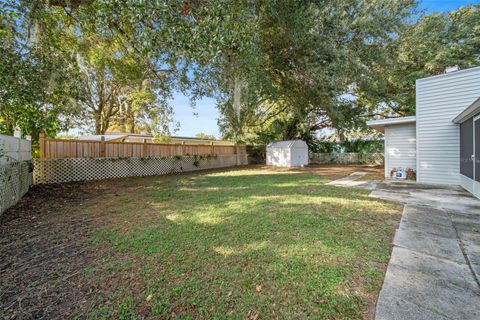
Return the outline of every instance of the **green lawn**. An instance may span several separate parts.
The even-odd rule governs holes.
[[[180,176],[142,179],[144,186],[134,187],[136,182],[131,182],[129,192],[121,192],[107,201],[89,207],[85,210],[107,210],[109,214],[104,226],[92,236],[92,244],[108,253],[100,265],[85,269],[85,276],[97,279],[98,285],[109,292],[105,303],[88,313],[93,318],[104,317],[131,318],[238,319],[305,318],[348,319],[367,318],[383,281],[385,265],[389,257],[391,238],[400,217],[400,206],[368,198],[368,191],[324,186],[330,180],[314,170],[303,171],[276,171],[258,168]]]

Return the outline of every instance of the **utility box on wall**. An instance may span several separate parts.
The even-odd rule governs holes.
[[[309,161],[308,156],[308,146],[304,141],[300,140],[289,140],[287,141],[283,141],[273,142],[268,144],[266,150],[266,164],[269,165],[281,167],[301,167],[307,165]]]

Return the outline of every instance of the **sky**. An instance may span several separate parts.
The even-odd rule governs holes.
[[[214,135],[220,138],[220,133],[217,124],[217,120],[219,117],[219,113],[215,106],[215,101],[212,99],[203,99],[197,102],[195,110],[191,108],[188,98],[178,93],[177,92],[171,102],[174,110],[174,121],[180,123],[179,130],[174,134],[180,136],[193,136],[200,132]],[[421,0],[419,6],[421,9],[425,9],[427,13],[438,12],[444,12],[457,9],[458,7],[470,4],[476,4],[480,3],[480,0]]]

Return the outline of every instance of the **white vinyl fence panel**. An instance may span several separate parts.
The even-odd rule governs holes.
[[[4,135],[0,135],[0,214],[17,203],[28,190],[32,182],[31,163],[30,141],[9,136]]]
[[[0,163],[4,163],[18,161],[27,161],[31,160],[31,142],[28,140],[18,138],[10,136],[2,135],[0,133]]]
[[[363,164],[382,165],[384,162],[384,153],[310,153],[310,162],[318,164]]]
[[[0,164],[0,214],[4,212],[4,211],[17,203],[28,190],[32,182],[32,176],[30,169],[31,164],[25,160],[21,162],[15,162]]]

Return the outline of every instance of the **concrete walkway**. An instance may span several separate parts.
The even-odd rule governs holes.
[[[357,171],[359,172],[354,172],[348,176],[329,182],[327,185],[343,186],[348,187],[362,186],[367,182],[365,181],[359,181],[357,180],[363,177],[368,173],[363,171]]]
[[[394,237],[392,254],[387,270],[383,286],[378,299],[375,318],[378,320],[409,319],[480,319],[480,201],[470,195],[461,188],[393,181],[357,184],[356,186],[372,190],[371,197],[400,202],[405,204],[402,219]],[[333,181],[331,185],[345,186],[345,179],[337,184]],[[353,175],[353,181],[359,182]]]

